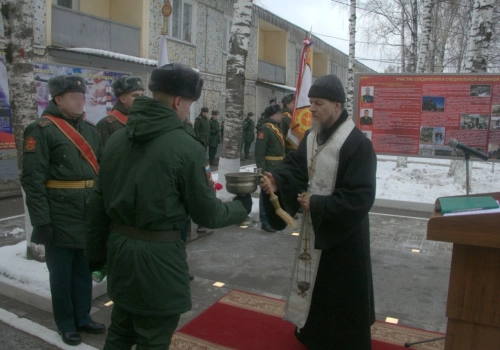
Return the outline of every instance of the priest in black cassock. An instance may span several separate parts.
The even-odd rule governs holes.
[[[272,173],[266,173],[271,183],[262,182],[261,187],[268,194],[271,188],[279,197],[281,207],[293,216],[301,206],[304,214],[292,276],[293,280],[285,309],[285,318],[296,325],[295,337],[309,349],[371,349],[371,336],[370,329],[375,320],[374,301],[370,249],[369,212],[374,202],[376,187],[376,170],[377,160],[371,143],[355,125],[344,106],[346,93],[337,75],[328,75],[318,78],[310,89],[308,95],[311,103],[312,125],[301,142],[296,152],[289,153],[278,169]],[[264,205],[271,226],[278,230],[285,229],[285,223],[276,215],[267,195],[264,195]]]

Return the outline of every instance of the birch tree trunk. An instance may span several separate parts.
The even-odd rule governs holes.
[[[33,28],[34,16],[34,8],[31,0],[3,0],[1,4],[1,12],[3,17],[5,38],[5,58],[9,84],[9,97],[12,116],[12,123],[18,159],[18,168],[19,178],[22,174],[23,142],[23,133],[27,125],[37,119],[37,107],[35,97],[35,89],[34,72],[32,61],[34,54],[33,48],[34,38]],[[30,243],[31,233],[29,219],[30,215],[26,214],[27,257],[42,261],[44,256],[44,247]]]
[[[230,49],[227,60],[226,79],[226,111],[224,135],[222,147],[222,152],[219,163],[219,169],[218,182],[224,186],[222,190],[218,192],[218,196],[227,200],[233,196],[226,191],[225,174],[235,172],[239,172],[240,164],[240,156],[242,141],[244,114],[245,77],[246,65],[246,61],[248,52],[251,29],[253,6],[253,0],[234,0],[233,17],[230,38]]]
[[[423,7],[423,11],[422,15],[423,17],[421,42],[420,43],[420,48],[418,56],[417,71],[419,73],[424,73],[426,69],[427,63],[427,55],[429,48],[429,42],[431,31],[432,15],[432,11],[434,4],[434,0],[425,0]]]
[[[489,46],[492,36],[492,19],[494,4],[495,0],[475,0],[474,5],[471,24],[468,37],[467,50],[467,54],[464,66],[464,72],[479,73],[483,73],[487,71]]]
[[[355,62],[355,58],[356,20],[356,0],[350,0],[350,14],[349,23],[350,21],[349,30],[349,57],[348,68],[347,91],[347,100],[346,107],[348,112],[350,116],[353,116],[354,85]]]
[[[467,44],[467,53],[463,70],[466,73],[486,73],[488,64],[488,54],[489,46],[492,36],[492,20],[494,0],[475,0],[472,15]],[[451,160],[448,176],[454,176],[454,182],[461,184],[464,189],[466,187],[465,178],[465,161],[461,160]],[[472,169],[472,164],[470,164],[470,169]]]

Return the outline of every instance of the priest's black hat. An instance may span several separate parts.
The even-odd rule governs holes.
[[[129,76],[122,76],[115,80],[112,85],[113,91],[116,97],[118,97],[129,92],[139,90],[145,90],[144,84],[141,77],[135,76],[127,77]]]
[[[156,91],[175,96],[180,96],[195,101],[199,99],[203,85],[203,80],[197,71],[187,65],[176,63],[171,63],[163,66],[152,71],[148,86],[151,91]]]
[[[79,92],[85,94],[86,90],[86,84],[84,78],[79,76],[69,75],[60,75],[53,77],[48,80],[48,86],[50,94],[53,97],[69,92]]]
[[[309,91],[308,97],[322,98],[327,99],[331,101],[345,103],[346,99],[345,91],[343,86],[340,80],[336,75],[330,74],[331,75],[326,75],[319,78],[314,82]]]

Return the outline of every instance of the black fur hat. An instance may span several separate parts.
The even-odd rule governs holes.
[[[201,109],[201,113],[205,112],[209,112],[209,108],[207,107],[202,107]]]
[[[48,84],[50,95],[53,97],[69,92],[80,92],[85,94],[86,90],[86,84],[84,78],[78,76],[70,75],[71,76],[65,75],[60,75],[53,77],[48,80]]]
[[[219,112],[215,110],[214,109],[211,113],[211,115],[219,115]]]
[[[115,96],[118,97],[124,94],[132,91],[141,90],[145,90],[144,84],[141,77],[136,76],[126,77],[128,76],[123,76],[113,81],[112,86]]]
[[[264,113],[263,113],[265,118],[268,118],[279,112],[281,112],[281,108],[279,105],[275,104],[275,105],[268,106],[264,111]]]
[[[180,96],[195,101],[199,99],[203,85],[203,80],[197,72],[189,66],[177,63],[171,63],[163,66],[152,71],[148,86],[151,91],[156,91],[175,96]]]
[[[247,114],[247,118],[248,117],[254,116],[254,113],[252,112],[248,112]]]
[[[294,93],[290,93],[286,95],[281,99],[281,101],[284,107],[285,106],[289,103],[295,100],[295,95]]]

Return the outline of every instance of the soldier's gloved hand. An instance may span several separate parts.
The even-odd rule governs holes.
[[[89,268],[91,273],[95,271],[100,270],[105,267],[106,261],[107,260],[89,260]]]
[[[31,238],[31,242],[37,244],[47,245],[51,243],[53,238],[53,229],[51,224],[44,224],[46,225],[34,226]]]
[[[250,194],[246,194],[248,195],[239,195],[234,198],[233,201],[240,201],[243,205],[246,210],[248,215],[251,213],[253,201],[252,202],[252,198]]]

